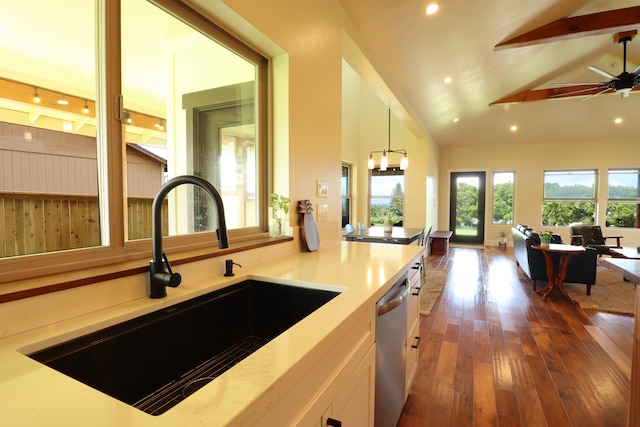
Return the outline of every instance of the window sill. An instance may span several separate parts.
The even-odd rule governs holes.
[[[0,284],[0,303],[4,303],[93,284],[106,281],[149,272],[149,266],[139,260],[134,260],[111,264],[104,266],[60,273],[36,278],[32,278],[16,281],[10,283]],[[261,236],[239,241],[234,241],[230,248],[223,249],[213,248],[190,250],[172,254],[170,262],[174,266],[228,255],[249,250],[268,246],[292,241],[294,237],[284,236],[280,238],[273,238],[266,236]]]

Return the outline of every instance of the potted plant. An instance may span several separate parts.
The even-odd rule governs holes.
[[[546,231],[539,233],[540,241],[540,246],[543,247],[548,247],[553,238],[553,232],[551,231],[546,230]]]
[[[386,209],[384,213],[384,220],[383,225],[385,234],[386,233],[390,233],[392,232],[393,224],[397,222],[397,218],[393,211],[390,209]]]
[[[275,193],[271,193],[272,222],[270,230],[270,235],[273,237],[280,237],[282,234],[282,217],[288,214],[290,205],[290,200],[288,197]]]
[[[507,235],[505,231],[504,230],[500,230],[498,233],[498,241],[500,245],[505,245],[507,241]]]

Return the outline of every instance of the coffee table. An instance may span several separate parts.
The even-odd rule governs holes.
[[[636,259],[608,258],[603,257],[599,260],[600,264],[621,275],[627,280],[636,284],[640,283],[640,260]]]
[[[638,259],[640,259],[640,253],[637,248],[627,247],[623,247],[621,248],[610,248],[611,256],[615,258]]]

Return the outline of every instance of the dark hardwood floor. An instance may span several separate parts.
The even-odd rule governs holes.
[[[398,425],[402,427],[413,426],[552,426],[626,426],[633,334],[633,317],[586,311],[570,303],[555,290],[545,302],[532,291],[529,280],[516,265],[512,250],[492,247],[477,249],[459,247],[450,249],[447,255],[429,256],[425,261],[426,268],[449,269],[448,282],[440,299],[430,316],[421,318],[420,362],[417,375]]]

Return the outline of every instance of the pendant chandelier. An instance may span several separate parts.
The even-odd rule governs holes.
[[[402,156],[400,163],[400,169],[405,170],[408,166],[408,160],[407,153],[405,149],[400,149],[392,150],[390,147],[390,135],[391,131],[390,127],[391,121],[391,113],[389,108],[388,119],[388,147],[387,149],[372,151],[370,153],[368,161],[368,169],[374,169],[375,165],[374,160],[374,153],[382,153],[382,156],[380,162],[379,170],[383,171],[387,170],[389,164],[389,160],[388,158],[390,154],[401,154]]]

